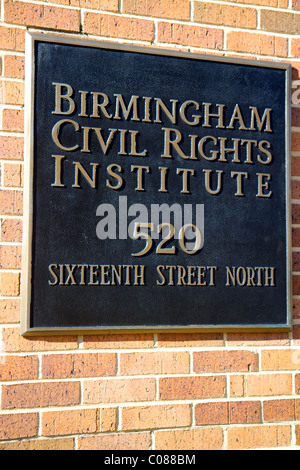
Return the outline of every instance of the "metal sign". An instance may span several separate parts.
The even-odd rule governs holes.
[[[26,48],[26,130],[25,237],[22,279],[22,333],[92,331],[249,328],[290,327],[290,296],[289,127],[290,67],[284,64],[239,60],[126,46],[42,35],[28,34]]]

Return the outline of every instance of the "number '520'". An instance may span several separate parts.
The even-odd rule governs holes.
[[[196,225],[192,224],[186,224],[179,229],[178,237],[179,245],[182,251],[187,254],[192,255],[196,253],[200,250],[201,244],[202,239],[200,230]],[[143,256],[147,254],[152,248],[153,244],[153,240],[149,233],[139,231],[142,229],[149,229],[152,233],[154,230],[154,223],[137,222],[134,227],[133,238],[136,239],[144,238],[146,240],[146,244],[143,250],[137,253],[133,253],[132,256]],[[163,227],[168,227],[169,231],[165,237],[159,242],[156,248],[156,254],[171,255],[175,254],[175,246],[164,247],[165,245],[174,239],[175,229],[173,225],[169,223],[160,223],[157,228],[157,232],[161,233]],[[185,244],[185,235],[186,231],[190,226],[195,232],[195,243],[193,249],[188,250]]]

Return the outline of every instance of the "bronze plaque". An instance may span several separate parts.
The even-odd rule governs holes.
[[[252,328],[287,328],[290,324],[290,232],[289,191],[290,67],[284,64],[226,59],[217,57],[133,47],[43,35],[26,35],[26,137],[25,242],[22,278],[22,333],[93,331]]]

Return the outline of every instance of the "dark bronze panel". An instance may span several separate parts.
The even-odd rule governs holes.
[[[285,65],[224,61],[217,58],[186,54],[173,55],[159,51],[120,48],[116,46],[69,44],[66,40],[34,39],[33,43],[33,102],[32,111],[33,141],[31,157],[32,220],[29,215],[31,265],[27,292],[30,297],[27,330],[84,329],[203,327],[285,327],[289,326],[290,269],[289,210],[288,202],[289,186],[287,156],[289,145],[289,68]],[[126,232],[129,223],[152,222],[151,216],[162,203],[177,210],[176,216],[192,213],[194,218],[185,220],[198,226],[195,248],[184,236],[161,243],[163,234],[151,235],[149,230],[139,239],[131,239]],[[170,222],[178,230],[184,225],[172,216]],[[141,217],[144,209],[148,212],[148,219]],[[110,237],[103,240],[105,230]]]

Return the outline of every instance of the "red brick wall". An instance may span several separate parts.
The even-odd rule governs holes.
[[[211,2],[180,0],[71,0],[36,1],[1,0],[0,21],[0,334],[0,449],[212,449],[299,448],[300,442],[300,175],[300,0],[250,0]],[[27,338],[21,337],[19,325],[23,204],[22,200],[24,127],[24,39],[26,30],[43,30],[92,38],[229,56],[287,62],[293,65],[292,147],[293,283],[293,328],[291,332],[275,333],[128,334],[124,335],[68,336]]]

